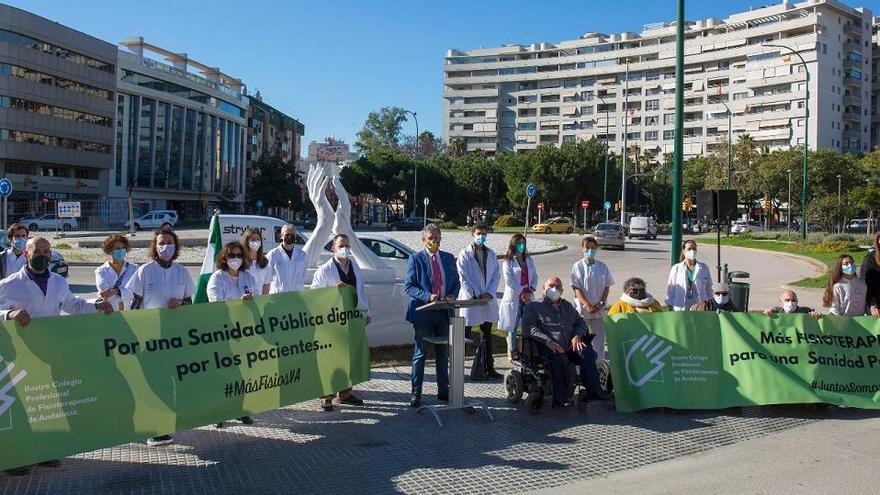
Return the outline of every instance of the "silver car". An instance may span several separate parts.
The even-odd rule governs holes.
[[[624,228],[618,223],[599,223],[594,230],[594,235],[600,247],[615,247],[625,251],[625,235]]]
[[[409,257],[414,254],[413,250],[396,239],[383,235],[364,232],[358,232],[356,235],[364,245],[372,251],[390,267],[394,269],[397,277],[403,277]],[[319,259],[321,263],[326,262],[332,255],[330,250],[332,242],[328,242],[321,254]]]

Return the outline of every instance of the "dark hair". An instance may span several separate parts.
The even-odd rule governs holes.
[[[640,285],[646,288],[646,285],[643,279],[637,277],[633,277],[628,279],[624,283],[624,292],[628,292],[630,288],[635,285]]]
[[[482,223],[477,223],[472,226],[471,231],[472,234],[478,230],[484,230],[488,232],[488,228],[486,224]]]
[[[255,259],[257,267],[264,268],[268,263],[268,259],[265,254],[263,247],[264,239],[261,232],[257,229],[253,228],[249,228],[244,231],[241,240],[241,244],[245,249],[245,254],[249,253],[249,240],[251,236],[255,234],[259,236],[261,241],[261,245],[257,252],[257,255]],[[250,261],[248,257],[247,261]]]
[[[24,225],[20,223],[14,223],[8,227],[7,232],[7,238],[10,242],[12,240],[16,231],[21,230],[25,230],[27,236],[29,236],[29,229]]]
[[[521,241],[525,243],[526,239],[524,235],[519,233],[517,233],[512,236],[506,253],[503,258],[506,260],[514,259],[517,254],[515,246]],[[529,256],[527,247],[523,254],[524,258]]]
[[[875,264],[880,265],[880,248],[878,248],[878,242],[880,242],[880,232],[876,232],[874,236],[873,246],[874,248],[874,253],[873,253]]]
[[[581,248],[585,247],[588,242],[594,244],[592,245],[598,246],[598,242],[594,236],[590,235],[586,235],[582,238],[581,243]]]
[[[169,227],[164,227],[154,231],[153,238],[148,250],[148,257],[153,260],[157,260],[159,258],[157,250],[157,240],[160,235],[170,235],[174,239],[175,247],[175,252],[171,258],[171,262],[177,259],[180,251],[179,238],[175,231]]]
[[[697,244],[695,240],[691,239],[687,239],[682,241],[681,245],[679,262],[684,261],[685,259],[684,253],[686,245],[689,243],[693,244],[695,249],[697,246]]]
[[[853,257],[848,254],[842,254],[837,259],[831,270],[830,276],[823,295],[823,307],[831,307],[833,300],[833,287],[842,277],[842,264],[845,259],[849,259],[851,264],[855,264]]]
[[[103,242],[102,245],[102,251],[106,254],[111,255],[114,248],[112,247],[116,242],[120,242],[124,245],[124,249],[129,252],[130,248],[130,244],[128,238],[122,234],[117,233],[109,235]]]
[[[246,270],[251,265],[246,255],[246,251],[239,241],[232,241],[227,243],[226,243],[216,257],[216,265],[217,269],[225,271],[229,269],[228,263],[230,251],[237,248],[242,254],[242,264],[239,270]]]
[[[333,246],[338,239],[343,238],[350,241],[349,235],[348,237],[347,234],[342,233],[338,233],[333,236],[333,237],[331,241],[331,247]]]

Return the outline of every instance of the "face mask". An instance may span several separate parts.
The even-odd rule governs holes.
[[[632,290],[628,292],[628,295],[634,299],[639,300],[643,300],[646,296],[646,292],[643,288],[638,290]]]
[[[797,310],[798,306],[797,302],[795,301],[785,301],[782,305],[785,312],[788,313],[792,313]]]
[[[517,253],[522,254],[524,253],[526,248],[526,244],[521,242],[516,244],[515,247]]]
[[[49,264],[50,258],[47,256],[40,255],[30,257],[28,261],[28,265],[32,271],[39,273],[44,272],[47,268]]]
[[[439,242],[435,240],[429,240],[425,242],[425,244],[429,252],[434,253],[436,253],[439,249]]]
[[[595,249],[591,248],[583,250],[584,257],[587,258],[595,258],[597,254]]]
[[[261,248],[262,242],[260,241],[249,241],[248,245],[251,251],[256,252]]]
[[[559,299],[561,295],[559,291],[559,290],[554,287],[551,287],[545,290],[545,296],[553,302],[555,302]]]
[[[17,250],[22,251],[26,248],[27,240],[28,239],[22,238],[15,238],[12,243],[12,247]]]
[[[685,258],[689,261],[694,261],[696,258],[696,250],[687,250],[685,253]]]
[[[227,262],[228,265],[231,270],[236,271],[242,266],[242,260],[239,258],[229,258]]]
[[[485,244],[487,237],[486,235],[475,235],[474,238],[474,243],[479,246],[483,246]]]
[[[716,303],[716,304],[721,305],[726,305],[729,300],[729,295],[725,294],[716,294],[713,296]]]
[[[335,256],[340,259],[347,259],[349,256],[349,249],[351,248],[345,247],[341,247],[336,250]]]
[[[127,252],[125,248],[122,248],[118,249],[113,249],[112,252],[112,257],[114,261],[120,262],[124,260],[126,256]]]
[[[170,261],[174,255],[176,250],[176,244],[166,244],[164,245],[159,245],[157,248],[158,257],[164,261]]]
[[[842,272],[847,275],[854,275],[856,270],[854,265],[850,264],[844,264],[846,265],[842,265]]]
[[[291,234],[288,234],[284,236],[283,240],[285,244],[289,245],[293,245],[296,239],[295,235]]]

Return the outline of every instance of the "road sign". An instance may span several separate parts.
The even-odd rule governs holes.
[[[589,207],[589,201],[587,200],[583,200],[581,203],[581,207],[584,209],[588,209]]]
[[[429,203],[429,199],[430,198],[426,197],[424,199],[424,204],[426,207]]]
[[[537,208],[538,210],[542,210],[544,209],[544,205],[543,202],[539,202],[538,204],[537,202]]]
[[[2,178],[0,181],[0,197],[6,198],[10,196],[12,192],[12,184],[10,180],[6,178]]]
[[[77,201],[75,202],[57,202],[57,214],[58,218],[81,218],[81,203]]]
[[[264,203],[261,201],[263,200],[257,200],[256,202],[256,206],[259,210],[260,209],[264,206]]]
[[[533,184],[529,184],[526,189],[526,193],[527,195],[530,199],[535,197],[537,191],[536,190],[536,186]]]
[[[611,206],[611,203],[607,201],[605,203],[604,201],[603,208],[606,210],[610,210]]]

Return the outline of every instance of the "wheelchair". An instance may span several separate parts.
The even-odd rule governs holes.
[[[517,335],[517,349],[513,352],[512,368],[504,374],[504,383],[508,402],[512,404],[519,404],[525,394],[525,402],[526,410],[531,414],[536,414],[540,412],[544,404],[553,400],[553,380],[550,364],[546,358],[542,356],[539,346],[545,345],[540,339],[523,334],[518,330]],[[585,410],[588,402],[588,394],[586,388],[582,385],[578,368],[579,362],[574,362],[569,354],[569,364],[566,368],[565,373],[567,389],[567,396],[573,397],[575,407],[579,410]]]

